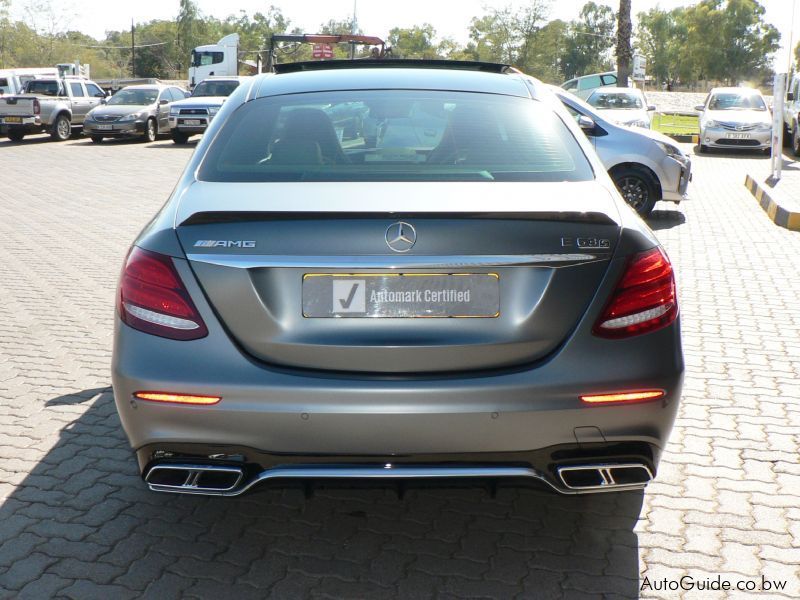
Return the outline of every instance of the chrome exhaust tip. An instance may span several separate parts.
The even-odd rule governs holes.
[[[235,466],[201,465],[177,464],[165,463],[153,466],[147,473],[145,480],[151,490],[164,492],[211,495],[224,495],[236,489],[245,477],[243,468]]]
[[[566,488],[578,491],[621,491],[627,489],[642,489],[653,479],[653,474],[649,467],[640,463],[628,463],[626,464],[609,464],[562,466],[557,468],[558,475]]]

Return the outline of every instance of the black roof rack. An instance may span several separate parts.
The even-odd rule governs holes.
[[[276,73],[290,73],[306,71],[364,68],[417,68],[465,70],[496,73],[507,73],[511,67],[505,64],[476,61],[462,61],[435,59],[419,59],[385,58],[381,59],[365,58],[350,60],[328,60],[310,61],[275,64],[273,68]]]

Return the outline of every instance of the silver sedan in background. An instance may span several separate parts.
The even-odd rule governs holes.
[[[169,129],[169,108],[172,103],[185,97],[184,91],[174,86],[154,85],[135,85],[125,87],[105,102],[88,113],[84,123],[84,134],[90,137],[93,142],[100,143],[104,138],[139,137],[144,141],[154,141],[159,133],[167,133]]]
[[[751,88],[712,88],[704,104],[694,107],[700,113],[700,136],[699,151],[704,152],[710,148],[747,149],[769,151],[770,147],[772,127],[772,115],[763,96],[759,90]]]

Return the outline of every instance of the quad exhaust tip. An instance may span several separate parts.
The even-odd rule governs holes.
[[[652,472],[646,465],[637,463],[611,464],[566,466],[558,467],[557,471],[562,483],[570,490],[588,491],[592,490],[599,491],[607,490],[638,489],[648,484],[653,478]]]
[[[242,468],[233,466],[164,464],[154,466],[149,470],[145,479],[151,490],[214,495],[233,491],[243,481],[244,473]]]
[[[541,473],[531,468],[503,466],[490,467],[398,466],[388,464],[383,467],[343,466],[332,467],[326,466],[279,467],[265,470],[245,481],[244,466],[224,465],[161,463],[151,467],[144,478],[151,491],[224,496],[238,496],[259,483],[274,479],[343,479],[347,478],[386,479],[404,479],[469,478],[508,478],[515,477],[539,479],[547,483],[558,492],[572,494],[641,489],[654,478],[651,469],[642,463],[579,465],[557,466],[557,472],[563,487],[557,486]]]

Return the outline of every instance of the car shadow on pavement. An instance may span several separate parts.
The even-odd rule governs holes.
[[[316,488],[308,498],[299,488],[266,488],[239,498],[210,498],[153,493],[145,488],[118,420],[110,388],[85,390],[51,399],[45,408],[73,415],[81,404],[86,411],[63,428],[58,442],[19,483],[0,508],[0,589],[15,597],[150,598],[300,598],[305,597],[446,598],[555,598],[606,595],[637,597],[639,556],[635,527],[643,504],[642,491],[577,497],[561,496],[539,488],[500,487],[494,497],[481,487],[409,488],[401,498],[392,487]]]
[[[649,227],[654,231],[668,229],[684,224],[686,222],[686,218],[684,214],[678,210],[653,210],[645,219]]]

